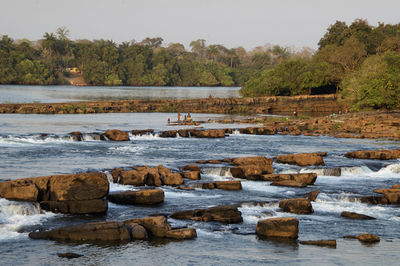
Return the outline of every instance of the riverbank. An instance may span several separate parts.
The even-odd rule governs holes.
[[[326,115],[344,110],[345,106],[337,101],[337,96],[333,94],[331,95],[301,96],[286,97],[282,96],[270,97],[238,98],[212,98],[190,99],[173,99],[151,100],[131,100],[109,101],[81,102],[57,103],[22,103],[18,104],[12,103],[0,104],[0,113],[42,114],[75,114],[98,113],[117,113],[140,112],[163,112],[172,113],[176,112],[187,113],[241,114],[267,114],[288,115],[296,111],[299,115],[320,116]]]

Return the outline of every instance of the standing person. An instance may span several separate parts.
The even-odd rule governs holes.
[[[191,122],[191,117],[190,113],[188,113],[187,118],[188,122]]]
[[[170,118],[168,118],[167,122],[168,120],[168,124],[170,124]]]
[[[180,120],[180,117],[181,115],[179,111],[178,113],[178,117],[177,121],[179,124]]]

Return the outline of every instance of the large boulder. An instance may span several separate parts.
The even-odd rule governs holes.
[[[197,236],[196,230],[191,228],[181,228],[177,229],[173,229],[169,231],[166,232],[166,238],[177,239],[179,240],[190,239],[196,238]]]
[[[169,173],[165,175],[164,175],[161,177],[164,185],[175,186],[177,186],[183,184],[184,182],[182,175],[179,173]]]
[[[39,178],[34,178],[20,179],[8,181],[0,182],[0,197],[5,198],[9,200],[24,201],[38,202],[43,200],[43,195],[47,190],[47,185],[50,177],[37,177]],[[48,195],[46,198],[48,199]]]
[[[93,199],[91,200],[85,200],[63,201],[44,201],[40,202],[41,208],[45,210],[57,213],[82,214],[101,214],[106,213],[108,208],[108,204],[107,200],[103,199]]]
[[[103,135],[106,136],[109,140],[116,141],[129,141],[129,134],[126,132],[121,131],[116,129],[106,131]]]
[[[194,129],[192,130],[187,130],[188,135],[189,137],[204,138],[224,138],[225,136],[225,130],[221,129],[216,129],[200,130]],[[184,134],[183,136],[185,136]]]
[[[324,161],[322,157],[323,154],[319,153],[300,153],[298,154],[278,155],[276,158],[277,162],[282,163],[291,164],[295,164],[301,166],[325,165]]]
[[[288,199],[280,201],[279,206],[285,212],[287,212],[299,214],[310,214],[314,212],[311,202],[307,199],[305,198],[291,198],[293,199]]]
[[[273,161],[273,160],[264,156],[253,156],[251,157],[235,158],[231,159],[231,164],[236,165],[272,165]]]
[[[99,199],[104,197],[108,194],[109,188],[109,183],[106,175],[103,173],[97,172],[99,173],[86,173],[70,175],[63,175],[51,176],[49,182],[49,186],[50,200],[57,201],[78,201],[95,199]]]
[[[133,205],[138,204],[158,204],[164,202],[164,191],[161,189],[146,189],[148,190],[131,191],[127,191],[109,194],[108,197],[109,201],[118,204],[129,204]]]
[[[167,219],[163,216],[153,216],[155,217],[151,217],[139,218],[127,220],[123,222],[125,225],[138,224],[144,227],[150,234],[151,235],[157,237],[166,237],[168,231],[171,231],[171,226],[167,221]]]
[[[125,185],[142,186],[146,184],[148,174],[144,171],[134,170],[129,170],[125,171],[120,171],[119,174],[119,183]]]
[[[177,135],[177,131],[175,130],[170,130],[168,131],[164,131],[159,133],[159,137],[164,138],[175,138]]]
[[[259,220],[256,227],[256,232],[258,236],[270,238],[277,238],[298,239],[298,227],[299,221],[295,218],[288,217],[286,218],[272,218],[263,220]]]
[[[141,167],[134,167],[134,169],[145,173],[147,174],[147,177],[145,179],[145,184],[149,186],[155,186],[157,187],[162,186],[162,182],[160,174],[157,168],[147,167],[148,166],[143,166]]]
[[[176,219],[189,220],[202,221],[206,222],[215,221],[226,223],[239,223],[243,221],[241,213],[236,206],[217,206],[212,208],[204,209],[188,210],[175,212],[170,217]]]
[[[145,129],[143,130],[133,130],[131,131],[132,135],[136,136],[139,135],[139,136],[151,134],[155,131],[152,129]]]
[[[35,239],[46,239],[62,241],[127,241],[131,240],[131,236],[129,231],[127,227],[122,223],[114,221],[104,221],[106,222],[86,223],[88,224],[67,227],[59,228],[48,231],[38,232],[31,232],[29,235],[30,238]]]
[[[242,165],[244,166],[240,166],[232,167],[230,170],[233,177],[237,178],[253,180],[260,180],[262,179],[262,175],[272,173],[273,171],[272,165]]]
[[[353,212],[351,212],[343,211],[341,214],[342,217],[350,219],[367,220],[374,220],[375,218],[370,216]]]
[[[315,182],[317,178],[317,174],[315,173],[303,173],[299,174],[271,174],[263,175],[261,180],[274,182],[275,181],[290,180],[309,185],[313,185]]]
[[[344,156],[348,158],[367,159],[388,160],[400,158],[400,150],[396,149],[398,150],[374,150],[347,152]]]

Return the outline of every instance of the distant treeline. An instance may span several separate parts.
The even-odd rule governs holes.
[[[279,63],[293,56],[304,55],[310,57],[312,53],[311,49],[304,49],[298,52],[291,52],[287,47],[273,46],[258,47],[248,52],[242,47],[229,49],[221,45],[206,45],[206,41],[201,39],[191,42],[189,51],[180,43],[163,44],[163,38],[147,38],[139,42],[125,42],[118,45],[110,40],[81,40],[73,41],[69,39],[69,31],[63,26],[54,33],[45,33],[42,40],[33,42],[25,39],[14,41],[4,34],[0,42],[0,84],[34,84],[38,85],[53,84],[65,84],[65,78],[71,74],[66,69],[77,67],[80,71],[85,82],[90,85],[164,86],[241,86],[252,77],[260,74],[263,70]]]
[[[350,25],[340,21],[330,26],[324,36],[320,39],[318,51],[310,58],[301,57],[288,59],[266,69],[259,74],[255,73],[245,84],[241,90],[242,95],[247,96],[282,95],[291,95],[324,93],[331,91],[340,93],[340,98],[349,104],[354,110],[366,108],[400,108],[400,24],[394,25],[380,23],[377,27],[369,25],[366,20],[357,19]]]

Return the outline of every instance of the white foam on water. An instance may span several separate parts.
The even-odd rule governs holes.
[[[124,146],[114,147],[110,147],[109,150],[120,153],[124,154],[135,153],[136,153],[143,150],[144,148],[143,146],[139,146],[134,144],[128,144]]]
[[[273,202],[275,203],[266,203],[262,206],[257,205],[257,206],[252,205],[254,204],[241,204],[243,205],[237,209],[242,213],[243,221],[244,223],[251,224],[257,224],[257,222],[261,219],[266,219],[274,217],[278,215],[277,211],[279,210],[278,202]]]
[[[164,190],[165,199],[169,199],[186,198],[218,198],[223,196],[218,194],[210,195],[203,194],[184,192],[170,191],[166,191]],[[196,192],[199,191],[203,191],[201,190],[196,190]]]
[[[369,168],[366,166],[357,166],[353,167],[343,167],[342,170],[342,176],[352,176],[367,175],[373,173],[373,171]]]
[[[196,232],[198,237],[203,237],[201,236],[217,238],[222,238],[224,237],[223,232],[214,231],[210,231],[204,230],[205,229],[196,228]]]
[[[17,233],[21,228],[25,226],[40,224],[43,220],[56,215],[56,214],[49,212],[41,212],[40,207],[38,203],[19,202],[9,201],[0,197],[0,241],[23,237],[26,237],[28,233]]]
[[[229,167],[207,167],[201,169],[203,173],[203,174],[208,176],[213,180],[232,180],[233,178]]]
[[[233,135],[242,135],[239,130],[233,130],[232,136]]]
[[[334,213],[339,217],[341,212],[346,211],[350,212],[354,212],[367,215],[379,219],[392,219],[400,215],[400,209],[388,206],[376,205],[372,205],[361,203],[358,201],[351,201],[350,199],[353,195],[345,193],[333,195],[329,195],[325,193],[320,193],[317,198],[315,202],[312,202],[313,207],[316,212],[323,212]]]
[[[382,174],[383,175],[387,174],[391,175],[396,174],[400,179],[400,163],[395,163],[382,168],[378,171],[378,174]]]
[[[2,145],[9,146],[7,145],[13,146],[17,145],[22,146],[34,144],[38,144],[57,143],[63,143],[72,142],[72,140],[68,137],[60,137],[48,136],[44,137],[38,136],[12,136],[8,135],[10,136],[4,137],[0,136],[0,145]]]
[[[132,135],[130,132],[130,140],[156,140],[154,139],[158,140],[163,138],[159,137],[159,134],[157,133],[154,134],[150,133],[142,135]]]
[[[293,193],[294,195],[294,191],[290,188],[289,187],[271,186],[270,183],[272,182],[264,181],[257,181],[241,180],[242,185],[242,189],[246,191],[260,191],[273,194],[280,194],[284,193],[289,194]],[[293,192],[288,192],[291,191]]]

